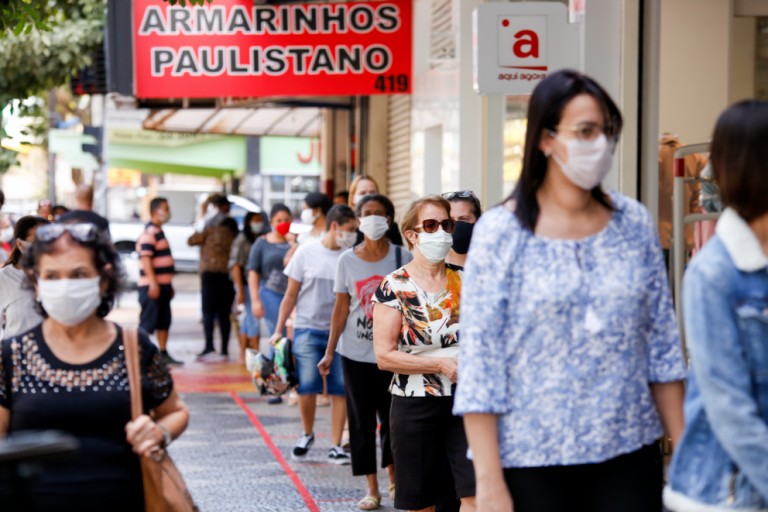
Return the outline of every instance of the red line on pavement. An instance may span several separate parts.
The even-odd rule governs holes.
[[[289,465],[256,415],[243,401],[236,392],[232,391],[230,393],[233,399],[243,410],[257,429],[274,456],[292,482],[306,504],[310,512],[320,512],[320,509],[312,496],[293,469]]]

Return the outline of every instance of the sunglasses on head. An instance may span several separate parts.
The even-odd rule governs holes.
[[[56,223],[43,225],[38,227],[35,233],[35,239],[44,243],[48,243],[56,240],[61,237],[64,233],[68,233],[74,240],[85,243],[93,242],[98,238],[99,232],[98,228],[93,224],[86,223],[66,224],[57,224]]]
[[[423,220],[421,226],[416,226],[416,229],[423,229],[424,232],[429,233],[435,233],[440,226],[445,232],[450,234],[454,232],[455,226],[455,221],[451,218],[440,221],[433,219],[427,219]]]
[[[471,190],[465,190],[463,191],[448,192],[441,195],[448,201],[455,199],[469,199],[478,200],[474,194]]]

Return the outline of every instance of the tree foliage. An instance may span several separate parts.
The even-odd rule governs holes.
[[[41,94],[46,90],[66,84],[71,76],[92,63],[92,52],[103,43],[107,0],[0,0],[0,76],[0,138],[5,135],[2,120],[2,111],[13,99],[22,99]],[[15,160],[15,154],[0,148],[0,173],[4,172]],[[203,5],[212,0],[163,0],[173,5]],[[37,130],[43,132],[47,129],[47,119],[42,115]]]

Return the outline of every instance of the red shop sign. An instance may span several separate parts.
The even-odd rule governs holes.
[[[135,95],[139,98],[197,98],[323,95],[357,95],[410,93],[412,60],[412,0],[276,5],[254,5],[254,0],[216,0],[204,6],[172,6],[162,0],[133,0],[133,35]]]

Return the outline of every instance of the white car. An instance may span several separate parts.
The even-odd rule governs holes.
[[[120,254],[126,275],[126,285],[133,287],[137,284],[140,272],[139,257],[136,251],[136,242],[146,226],[146,222],[135,220],[137,221],[110,221],[110,234],[115,247]],[[199,263],[199,247],[187,245],[187,240],[195,231],[194,225],[190,222],[174,222],[173,217],[171,221],[163,226],[163,230],[168,241],[176,264],[176,270],[182,272],[197,272]],[[238,222],[238,227],[242,230],[245,214],[251,211],[261,213],[261,207],[253,201],[242,196],[231,195],[227,196],[231,203],[230,215]],[[173,204],[170,209],[173,213]]]

